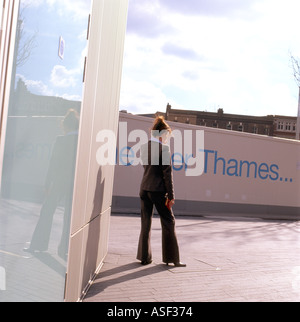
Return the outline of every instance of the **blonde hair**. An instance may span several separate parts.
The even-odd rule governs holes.
[[[79,126],[79,116],[78,112],[74,109],[69,109],[67,113],[62,121],[62,125],[65,131],[74,131],[78,130]]]
[[[171,128],[166,122],[164,117],[162,116],[157,116],[155,120],[152,128],[152,132],[153,136],[159,136],[162,131],[168,131],[170,133],[172,132]]]

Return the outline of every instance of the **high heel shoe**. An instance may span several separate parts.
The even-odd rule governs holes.
[[[177,262],[175,263],[173,263],[175,267],[186,267],[186,264],[185,263]],[[166,263],[167,266],[169,266],[169,263]]]
[[[141,261],[141,265],[148,265],[152,263],[152,260],[147,260],[149,261]]]

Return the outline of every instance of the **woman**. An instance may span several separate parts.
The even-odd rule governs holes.
[[[46,197],[40,212],[40,216],[34,232],[32,238],[29,248],[22,249],[25,251],[33,253],[36,251],[47,251],[48,249],[53,221],[54,215],[57,208],[60,204],[64,206],[64,213],[63,226],[61,238],[58,248],[58,254],[61,258],[66,259],[68,250],[69,237],[71,213],[74,179],[75,163],[76,159],[78,135],[79,119],[79,115],[76,110],[70,109],[65,116],[62,123],[64,135],[59,135],[56,139],[53,149],[46,179],[45,187]]]
[[[147,265],[152,263],[152,254],[150,242],[151,234],[151,228],[154,205],[160,217],[162,229],[162,252],[163,260],[166,264],[173,263],[177,267],[184,267],[187,265],[180,262],[179,253],[179,249],[175,229],[175,219],[173,213],[172,208],[175,203],[175,199],[173,183],[173,179],[170,148],[166,144],[168,136],[171,132],[171,129],[165,121],[163,117],[158,117],[155,121],[152,130],[152,137],[150,141],[141,147],[141,157],[144,168],[144,173],[140,188],[141,208],[141,232],[139,240],[137,259],[140,260],[142,265]]]

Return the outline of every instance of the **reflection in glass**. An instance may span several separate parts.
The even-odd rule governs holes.
[[[63,301],[70,227],[70,223],[78,134],[78,128],[82,95],[82,77],[85,52],[87,45],[86,36],[88,16],[92,0],[37,1],[21,0],[18,19],[8,114],[6,122],[6,133],[1,182],[0,215],[0,266],[6,271],[6,292],[0,292],[0,301]],[[63,56],[61,50],[60,39],[64,40]]]
[[[78,113],[74,110],[69,110],[62,123],[64,131],[64,135],[58,136],[55,142],[46,179],[45,190],[45,201],[41,209],[39,220],[31,240],[30,246],[23,250],[31,253],[38,251],[47,251],[49,246],[50,235],[55,211],[61,200],[64,207],[63,227],[61,239],[58,249],[58,255],[65,260],[67,256],[70,225],[70,218],[71,212],[75,165],[77,146],[78,136],[79,118]]]

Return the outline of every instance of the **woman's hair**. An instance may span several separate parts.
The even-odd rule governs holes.
[[[79,126],[79,115],[77,111],[73,109],[69,109],[67,113],[62,121],[63,128],[68,131],[74,131],[78,130]]]
[[[161,132],[164,131],[168,131],[170,134],[171,132],[172,131],[170,127],[166,122],[163,116],[158,116],[155,120],[152,128],[152,132],[153,136],[160,136]]]

